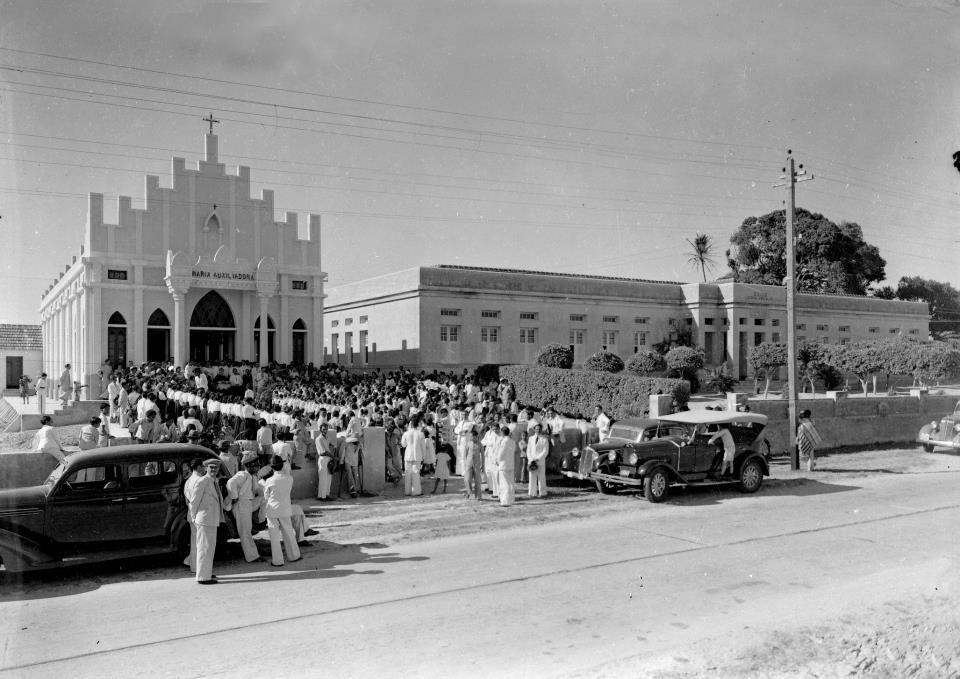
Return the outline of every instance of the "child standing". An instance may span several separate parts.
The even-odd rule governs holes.
[[[439,484],[442,479],[443,483],[443,488],[442,493],[446,493],[447,483],[450,477],[450,463],[451,459],[450,446],[446,444],[442,444],[436,454],[436,460],[435,483],[432,493],[436,493]]]

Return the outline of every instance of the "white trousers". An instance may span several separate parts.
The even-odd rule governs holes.
[[[254,539],[251,533],[253,525],[252,520],[253,504],[251,500],[245,499],[239,499],[234,503],[233,512],[245,560],[249,562],[256,561],[260,556]]]
[[[196,577],[197,581],[210,580],[212,576],[214,556],[216,547],[217,531],[218,527],[214,526],[196,525]]]
[[[487,485],[495,497],[499,495],[499,473],[495,467],[488,466],[486,473]]]
[[[466,452],[466,441],[458,443],[456,453],[455,473],[458,475],[465,475],[466,465],[465,466]]]
[[[499,501],[502,506],[510,506],[514,503],[513,469],[506,470],[500,469],[497,473]]]
[[[422,495],[420,473],[420,463],[414,462],[407,462],[404,476],[404,483],[405,495]]]
[[[197,538],[197,533],[196,526],[191,519],[188,523],[190,531],[190,549],[189,553],[182,563],[189,567],[192,572],[196,573],[196,560]]]
[[[271,546],[271,562],[275,565],[284,565],[284,551],[290,561],[295,561],[301,558],[301,554],[295,538],[290,516],[285,517],[267,518],[267,523]],[[282,537],[283,548],[281,550],[281,533]]]
[[[543,459],[537,462],[538,468],[534,471],[529,471],[528,488],[528,495],[531,497],[544,497],[547,495],[546,476],[546,467]]]
[[[320,457],[318,468],[318,483],[317,498],[329,498],[332,480],[332,475],[329,471],[327,462],[331,459],[327,457]]]

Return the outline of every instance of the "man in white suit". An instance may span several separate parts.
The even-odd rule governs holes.
[[[420,428],[420,422],[418,417],[414,417],[410,422],[409,427],[404,433],[401,439],[401,446],[404,450],[404,481],[405,495],[422,496],[420,476],[420,468],[423,461],[426,444],[424,435]]]
[[[533,432],[528,439],[526,453],[529,472],[528,493],[529,497],[543,497],[547,496],[546,477],[546,462],[549,452],[549,439],[542,432],[542,424],[536,423]]]
[[[207,473],[196,482],[191,505],[191,512],[194,517],[193,521],[196,527],[196,579],[199,584],[216,584],[216,578],[212,573],[218,526],[224,521],[222,498],[217,480],[217,475],[221,466],[221,460],[217,458],[209,458],[202,463]]]

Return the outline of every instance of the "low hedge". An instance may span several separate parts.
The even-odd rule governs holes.
[[[689,400],[690,386],[686,380],[667,378],[640,377],[626,373],[610,373],[580,370],[567,370],[534,365],[511,365],[500,367],[500,377],[508,380],[515,386],[518,401],[525,405],[540,408],[550,405],[563,414],[591,416],[595,406],[599,404],[610,417],[616,419],[647,414],[649,410],[649,396],[657,393],[670,394],[679,403],[685,403]]]

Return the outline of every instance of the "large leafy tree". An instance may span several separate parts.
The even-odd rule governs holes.
[[[899,281],[895,294],[898,299],[910,301],[924,301],[928,304],[931,316],[931,330],[937,335],[950,331],[960,331],[960,292],[948,283],[916,277],[902,277]]]
[[[843,222],[837,224],[820,214],[812,213],[801,208],[797,210],[795,222],[797,266],[797,289],[804,292],[855,294],[865,294],[869,285],[885,279],[885,262],[876,247],[864,241],[861,227],[855,223]],[[731,239],[732,248],[727,251],[728,262],[737,281],[781,286],[786,275],[785,239],[785,210],[780,210],[760,216],[746,218]]]
[[[756,376],[765,378],[764,399],[768,395],[771,382],[777,371],[782,366],[787,365],[787,345],[780,343],[762,343],[751,348],[748,354],[748,363],[754,369]]]

